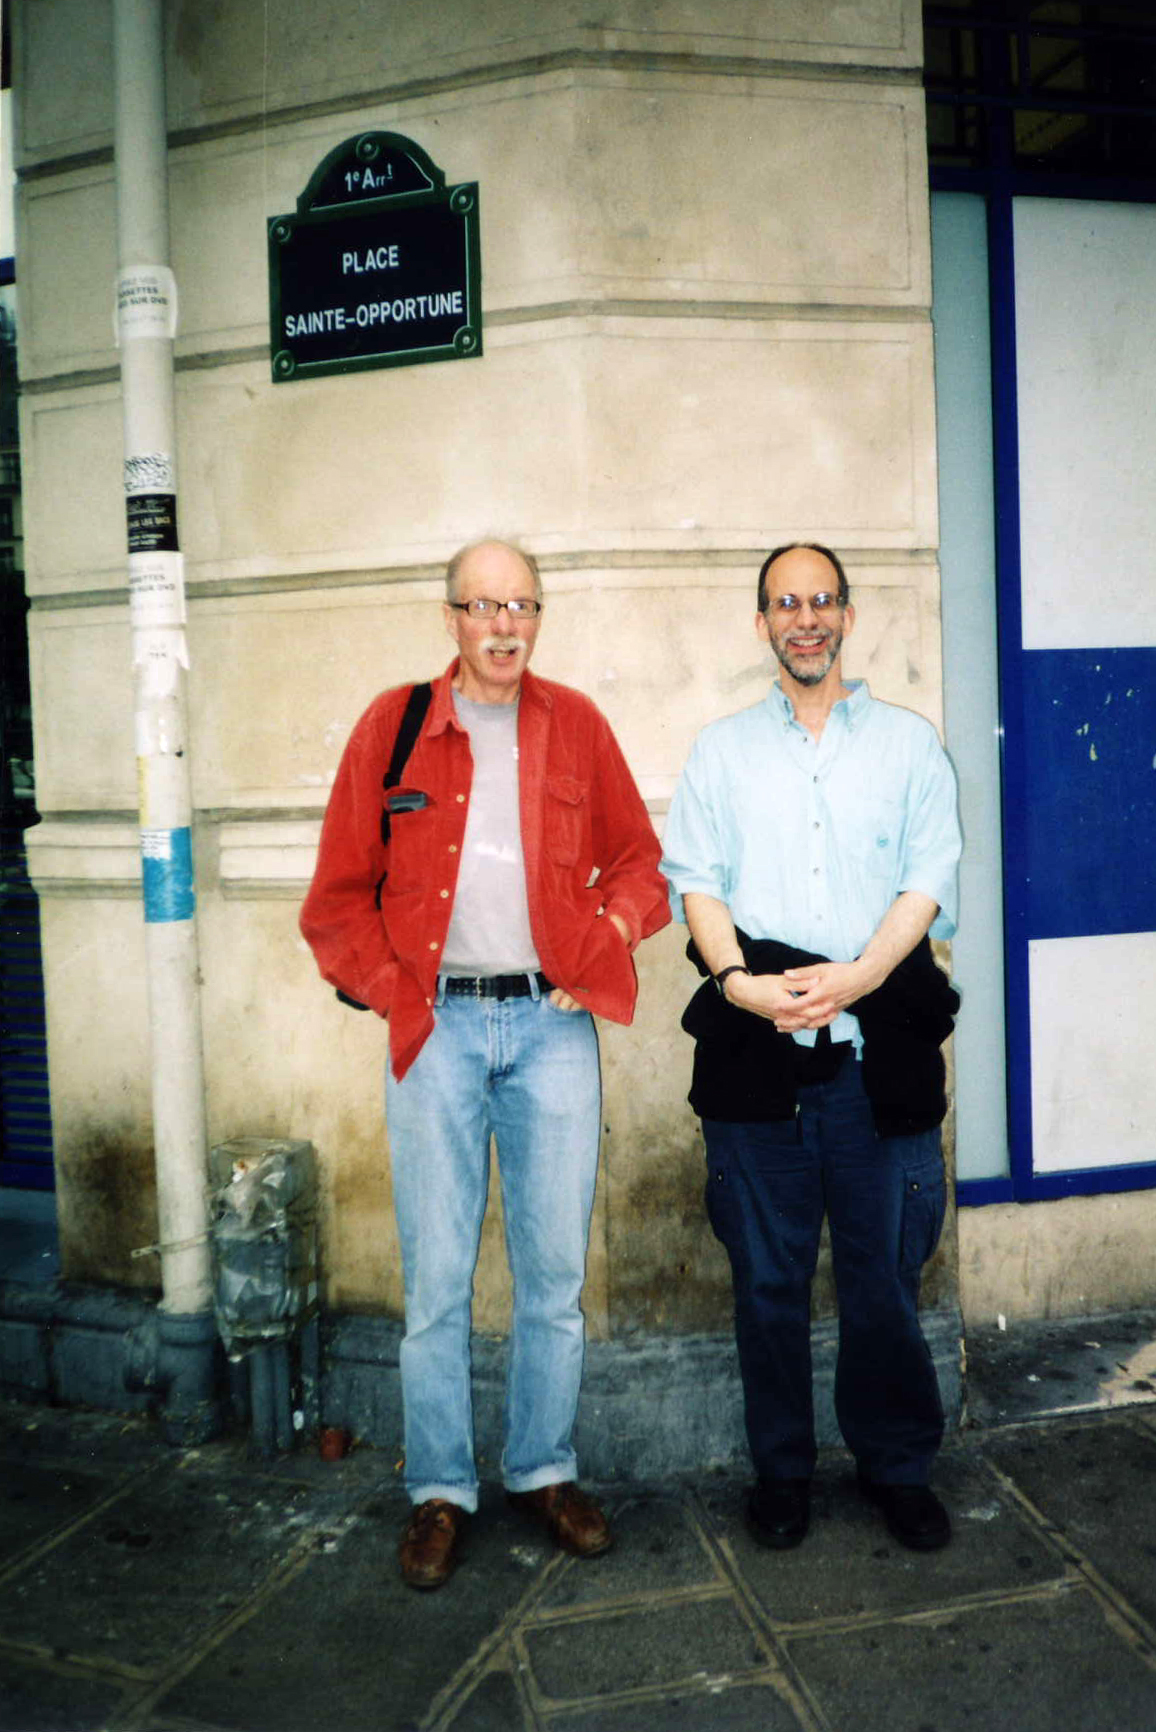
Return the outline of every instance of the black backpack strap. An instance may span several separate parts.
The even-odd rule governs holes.
[[[411,689],[399,726],[389,764],[383,777],[383,805],[380,823],[380,833],[383,846],[387,846],[390,838],[390,815],[384,800],[384,795],[392,788],[398,786],[413,750],[432,699],[432,682],[422,682]],[[369,1007],[335,988],[339,1001],[352,1008],[364,1011]],[[383,888],[387,873],[387,869],[381,875],[375,887],[374,898],[375,906],[380,909]]]
[[[406,766],[413,750],[432,699],[432,682],[425,682],[413,685],[401,718],[390,761],[383,778],[383,793],[399,785]],[[387,805],[383,803],[381,822],[381,838],[383,846],[388,845],[390,834],[390,819]]]
[[[380,834],[383,847],[388,847],[390,836],[390,815],[386,801],[389,790],[399,785],[413,750],[432,699],[432,682],[423,682],[412,687],[400,722],[390,761],[383,778],[383,803],[380,824]],[[374,894],[375,906],[380,909],[383,888],[388,871],[386,867],[377,883]]]

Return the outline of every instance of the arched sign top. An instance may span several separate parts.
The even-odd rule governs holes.
[[[273,381],[285,383],[333,373],[482,356],[482,326],[478,183],[447,185],[445,176],[421,147],[396,132],[368,131],[349,139],[328,153],[312,174],[294,212],[267,218],[270,298],[270,350]]]
[[[331,152],[320,162],[296,204],[299,214],[383,199],[410,198],[441,194],[445,186],[445,177],[422,148],[401,134],[374,130],[349,138]]]

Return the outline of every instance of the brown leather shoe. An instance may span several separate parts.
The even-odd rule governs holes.
[[[403,1580],[411,1587],[423,1590],[439,1589],[449,1577],[457,1562],[458,1544],[467,1522],[467,1512],[454,1503],[440,1499],[431,1499],[415,1506],[399,1547],[399,1559]]]
[[[572,1481],[548,1485],[531,1491],[507,1494],[509,1504],[545,1524],[559,1546],[576,1557],[593,1558],[605,1552],[613,1543],[613,1537],[604,1513]]]

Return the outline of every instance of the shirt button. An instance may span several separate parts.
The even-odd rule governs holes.
[[[438,893],[442,899],[446,899],[449,895],[449,890],[444,888]]]
[[[457,803],[464,803],[466,796],[460,793],[455,796]]]
[[[813,821],[813,829],[818,830],[822,827],[819,821]]]
[[[450,843],[448,851],[452,854],[456,854],[458,851],[458,845]]]
[[[429,944],[429,949],[432,951],[436,951],[439,947],[437,941],[431,941]]]
[[[819,875],[820,871],[820,867],[814,867],[813,870],[813,875]]]

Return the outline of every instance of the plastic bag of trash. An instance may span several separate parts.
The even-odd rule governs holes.
[[[214,1276],[214,1303],[220,1331],[227,1350],[242,1349],[245,1344],[284,1338],[310,1316],[317,1298],[314,1150],[309,1142],[244,1136],[216,1146],[211,1152],[211,1234]]]

